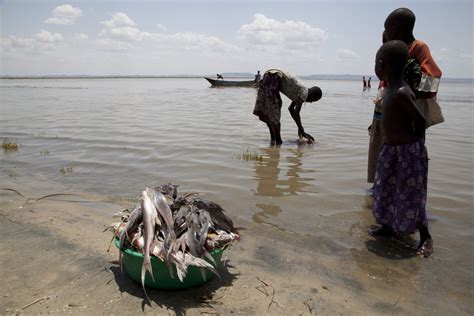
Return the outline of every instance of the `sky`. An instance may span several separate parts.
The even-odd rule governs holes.
[[[447,78],[473,78],[474,60],[473,35],[473,0],[414,0],[408,1],[386,0],[293,1],[249,0],[208,1],[96,0],[56,1],[50,0],[0,0],[0,75],[186,75],[200,75],[231,72],[253,73],[272,68],[279,68],[298,75],[335,74],[373,75],[375,53],[380,46],[385,18],[393,10],[402,7],[409,7],[416,15],[414,37],[427,43],[435,60]]]

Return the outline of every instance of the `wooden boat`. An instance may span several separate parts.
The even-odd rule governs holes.
[[[257,86],[256,82],[254,80],[242,81],[238,81],[220,80],[212,79],[207,77],[203,77],[213,86],[211,87],[243,87],[256,88]]]

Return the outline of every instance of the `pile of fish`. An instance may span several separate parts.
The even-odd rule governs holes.
[[[205,268],[217,274],[216,263],[209,251],[216,249],[224,249],[241,238],[224,209],[216,203],[199,197],[200,193],[189,193],[178,197],[177,186],[170,183],[155,188],[147,187],[142,191],[139,204],[132,211],[124,210],[115,215],[121,216],[121,222],[112,225],[113,236],[119,236],[120,262],[122,266],[122,251],[126,248],[143,253],[144,257],[141,274],[142,285],[145,292],[144,281],[147,270],[154,281],[150,256],[154,256],[163,261],[167,265],[170,275],[174,277],[173,265],[175,266],[178,278],[182,282],[189,266],[200,267],[202,276],[205,280]]]

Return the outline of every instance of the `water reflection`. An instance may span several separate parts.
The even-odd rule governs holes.
[[[261,148],[263,160],[255,163],[255,178],[257,181],[257,186],[254,195],[264,198],[262,202],[255,205],[261,210],[253,215],[253,221],[260,224],[266,224],[279,229],[282,229],[277,225],[268,221],[268,218],[275,217],[283,211],[278,203],[270,202],[273,197],[282,198],[299,194],[303,192],[305,188],[311,185],[312,178],[305,178],[300,175],[304,172],[309,172],[312,170],[302,170],[302,163],[303,151],[302,147],[291,148],[273,147]]]

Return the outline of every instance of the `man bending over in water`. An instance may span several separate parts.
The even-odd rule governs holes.
[[[300,139],[305,138],[308,142],[313,142],[314,138],[309,134],[306,133],[301,122],[300,113],[302,106],[304,102],[315,102],[321,99],[322,95],[322,91],[319,87],[315,86],[309,89],[299,82],[297,78],[290,74],[277,69],[273,69],[266,71],[260,83],[253,114],[259,117],[260,120],[267,124],[271,138],[271,144],[281,145],[282,141],[280,132],[281,128],[280,122],[281,114],[282,100],[280,95],[280,91],[292,101],[288,109],[291,115],[298,127],[298,135]]]
[[[408,47],[404,42],[395,40],[385,43],[378,51],[376,56],[375,71],[378,77],[386,83],[382,120],[382,130],[385,141],[377,163],[373,195],[374,199],[372,212],[378,224],[383,226],[368,232],[376,236],[389,236],[396,232],[407,234],[413,234],[418,228],[420,235],[420,241],[417,253],[427,258],[433,251],[433,242],[429,232],[426,211],[427,184],[428,164],[427,152],[423,139],[425,120],[417,110],[415,102],[415,95],[401,76],[408,57]]]

